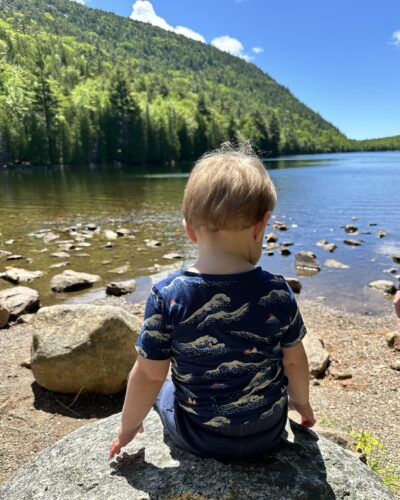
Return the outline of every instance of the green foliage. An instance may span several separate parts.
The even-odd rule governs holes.
[[[377,438],[371,434],[365,431],[358,432],[352,430],[351,435],[354,439],[354,444],[357,451],[363,453],[366,458],[366,462],[369,467],[380,476],[388,488],[394,493],[400,490],[400,478],[395,469],[394,466],[389,463],[388,458],[384,452],[385,448],[382,442]]]
[[[1,0],[0,5],[0,161],[8,163],[27,161],[36,164],[62,163],[66,164],[117,161],[133,164],[142,162],[153,163],[191,160],[228,139],[251,138],[267,156],[283,153],[342,151],[360,149],[387,149],[400,148],[400,137],[360,142],[349,140],[337,129],[294,97],[286,88],[278,84],[258,67],[210,46],[152,26],[81,5],[67,0]]]

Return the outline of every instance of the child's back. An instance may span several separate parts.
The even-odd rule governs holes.
[[[147,304],[146,317],[137,347],[140,354],[151,359],[172,359],[172,378],[175,388],[175,410],[184,421],[213,430],[219,429],[221,434],[245,435],[256,429],[266,429],[275,424],[279,415],[281,420],[286,420],[287,382],[282,363],[282,347],[288,347],[299,342],[306,332],[292,292],[283,277],[272,275],[259,267],[246,272],[226,275],[200,274],[182,269],[154,286]]]

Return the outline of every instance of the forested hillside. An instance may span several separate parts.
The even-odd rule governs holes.
[[[67,0],[1,0],[0,5],[0,161],[4,164],[24,161],[36,164],[84,164],[94,162],[154,163],[190,160],[227,139],[250,138],[268,155],[301,152],[326,152],[358,149],[356,143],[346,138],[340,131],[299,101],[287,90],[254,65],[210,46],[149,25],[86,7]]]

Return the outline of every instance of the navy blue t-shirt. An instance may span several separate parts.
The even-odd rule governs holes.
[[[200,274],[181,269],[153,286],[146,303],[144,324],[135,346],[139,354],[151,360],[171,360],[172,380],[175,386],[175,398],[180,408],[197,423],[208,426],[223,427],[252,422],[269,417],[286,404],[288,380],[284,373],[282,362],[282,347],[294,346],[305,336],[306,330],[293,293],[284,278],[257,267],[247,272],[226,275]]]

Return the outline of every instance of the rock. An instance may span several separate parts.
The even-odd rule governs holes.
[[[157,240],[150,240],[146,242],[146,246],[151,247],[157,247],[161,246],[161,242]]]
[[[16,323],[19,324],[31,324],[34,319],[36,315],[35,314],[31,314],[27,313],[29,314],[23,314],[17,318]]]
[[[345,241],[344,239],[344,244],[351,246],[359,246],[361,245],[363,241],[362,240],[346,239]]]
[[[294,293],[298,294],[301,292],[302,286],[301,281],[295,278],[285,278],[286,281]]]
[[[78,290],[90,287],[96,282],[100,279],[100,276],[86,273],[78,272],[71,270],[67,270],[62,273],[54,276],[51,280],[51,290],[57,292],[61,292]]]
[[[326,240],[321,240],[317,242],[317,246],[318,246],[324,249],[325,251],[332,252],[337,248],[337,245],[334,243],[330,243]]]
[[[348,224],[344,226],[344,229],[346,233],[351,234],[356,233],[358,231],[358,227],[352,224]]]
[[[8,245],[10,245],[14,243],[15,241],[15,239],[10,239],[4,242],[4,243]]]
[[[129,264],[125,264],[127,265],[120,266],[116,268],[107,271],[110,273],[117,274],[123,274],[127,272],[128,272],[129,268],[130,268]]]
[[[273,256],[274,254],[274,252],[269,250],[265,252],[265,255],[269,256]]]
[[[97,229],[97,225],[93,223],[90,223],[85,226],[85,227],[87,230],[94,231]]]
[[[108,265],[112,263],[112,260],[104,260],[100,263],[103,265]]]
[[[126,236],[130,234],[130,230],[125,228],[118,228],[116,231],[117,235],[120,236]]]
[[[305,251],[301,251],[296,254],[295,261],[295,267],[300,269],[304,269],[314,271],[320,271],[320,266],[318,262],[314,253]]]
[[[168,253],[163,255],[163,258],[166,259],[172,260],[175,259],[181,259],[184,257],[181,254],[172,252],[173,253]]]
[[[291,255],[291,251],[287,248],[282,248],[281,246],[280,251],[281,255],[283,256],[287,256]]]
[[[294,243],[289,241],[284,241],[286,242],[282,242],[281,245],[283,247],[289,247],[294,245]]]
[[[340,380],[344,380],[352,378],[352,374],[348,371],[335,367],[334,368],[330,367],[329,370],[329,372],[334,379]]]
[[[21,255],[12,254],[8,256],[7,255],[6,260],[19,260],[23,259],[23,256]]]
[[[383,272],[392,274],[396,274],[397,270],[396,268],[387,268],[389,269],[385,269]]]
[[[111,242],[107,242],[104,246],[104,248],[113,248],[114,246],[115,245]]]
[[[322,377],[325,373],[330,361],[330,356],[328,352],[324,349],[324,345],[322,339],[316,335],[308,333],[303,340],[304,347],[308,358],[310,375],[314,377]]]
[[[8,322],[10,317],[10,313],[8,309],[3,305],[0,304],[0,329],[5,327],[6,326]]]
[[[53,257],[62,259],[66,259],[70,257],[70,254],[66,252],[55,252],[50,255]]]
[[[118,458],[109,462],[106,458],[111,442],[115,437],[121,418],[120,412],[90,424],[84,425],[36,455],[19,469],[0,489],[0,498],[24,500],[64,499],[83,500],[115,500],[176,499],[187,500],[224,499],[267,500],[367,499],[392,500],[393,496],[378,475],[347,450],[328,439],[288,419],[285,433],[279,443],[256,461],[246,462],[224,462],[212,459],[203,459],[176,447],[167,435],[163,438],[164,431],[161,421],[155,410],[151,410],[144,423],[145,433],[139,433]]]
[[[386,232],[383,230],[379,230],[376,234],[376,238],[380,239],[381,238],[385,237],[386,236]]]
[[[135,290],[137,285],[136,280],[132,279],[128,280],[116,282],[113,282],[107,285],[106,289],[106,293],[109,295],[119,296],[131,293]]]
[[[279,249],[280,247],[281,246],[277,243],[268,243],[265,247],[266,250],[268,251],[272,251],[276,249]]]
[[[395,254],[397,255],[392,255],[392,261],[397,264],[400,264],[400,254]]]
[[[333,259],[327,259],[325,262],[325,266],[330,268],[345,269],[350,269],[350,266],[349,266],[338,261]]]
[[[391,281],[387,280],[377,280],[369,283],[369,287],[373,288],[382,292],[389,295],[392,295],[396,293],[396,288],[394,284]]]
[[[11,256],[12,254],[12,252],[3,250],[0,250],[0,258],[3,257]]]
[[[272,232],[269,232],[265,237],[267,243],[273,243],[277,241],[278,241],[279,238],[277,234]]]
[[[27,359],[23,360],[20,364],[20,366],[26,368],[31,369],[31,361],[30,359]]]
[[[122,391],[126,385],[126,380],[136,358],[136,352],[134,345],[142,325],[140,320],[120,307],[81,304],[77,305],[58,305],[41,308],[33,323],[32,360],[32,370],[37,383],[48,390],[64,393],[76,393],[80,391],[86,393],[113,394]]]
[[[394,332],[392,332],[386,335],[386,341],[388,346],[395,349],[395,350],[400,351],[400,333]]]
[[[390,368],[397,371],[400,371],[400,360],[396,360],[390,364]]]
[[[104,230],[104,234],[107,239],[110,240],[114,240],[118,238],[118,234],[114,231],[110,230]]]
[[[50,265],[50,268],[59,268],[66,267],[72,264],[69,263],[71,262],[61,262],[59,263],[58,263]]]
[[[54,233],[50,232],[46,234],[45,234],[43,238],[44,245],[45,244],[47,244],[54,240],[59,238],[59,235],[58,235]]]
[[[25,313],[32,313],[37,311],[40,306],[40,302],[39,293],[35,290],[28,287],[20,286],[16,286],[0,291],[0,305],[6,308],[10,314],[10,320],[13,320]]]
[[[288,226],[287,224],[280,221],[275,221],[272,225],[273,228],[282,231],[286,231],[288,230]]]
[[[372,227],[373,226],[377,226],[377,223],[369,223],[368,225]]]
[[[354,221],[358,220],[358,217],[356,216],[352,216],[352,220]]]
[[[0,278],[1,278],[17,285],[19,282],[29,282],[33,280],[43,276],[44,273],[40,271],[31,271],[20,268],[11,267],[1,274],[0,272]]]
[[[354,439],[352,437],[348,432],[343,431],[339,429],[323,427],[317,425],[313,427],[313,431],[327,439],[331,441],[344,448],[344,449],[353,450]]]

